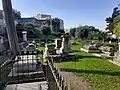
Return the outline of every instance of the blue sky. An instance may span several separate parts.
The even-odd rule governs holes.
[[[75,27],[79,25],[85,25],[85,24],[89,25],[93,25],[101,29],[104,29],[106,24],[105,23],[105,18],[111,15],[112,11],[113,8],[119,4],[120,4],[120,1],[118,0],[12,0],[13,8],[14,8],[21,11],[23,17],[32,16],[34,16],[39,13],[49,14],[53,16],[51,17],[59,17],[64,20],[65,26],[65,28]],[[1,0],[0,1],[0,9],[1,7]]]

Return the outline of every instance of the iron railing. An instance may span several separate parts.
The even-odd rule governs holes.
[[[21,53],[17,56],[13,58],[9,58],[2,63],[0,67],[0,90],[4,90],[2,89],[7,85],[12,84],[25,83],[29,82],[42,81],[46,81],[46,78],[44,72],[42,68],[42,64],[39,56],[40,52],[36,50],[37,51],[21,51]]]

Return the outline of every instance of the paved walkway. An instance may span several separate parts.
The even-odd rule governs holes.
[[[69,86],[67,86],[71,89],[69,90],[92,90],[92,88],[89,82],[82,77],[78,77],[72,73],[68,72],[61,72],[61,73],[67,81]]]

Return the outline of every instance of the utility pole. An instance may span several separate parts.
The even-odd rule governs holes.
[[[11,0],[2,0],[3,7],[5,18],[7,29],[8,38],[10,47],[11,53],[13,56],[16,56],[19,51],[18,40],[17,34],[14,22],[12,8]]]

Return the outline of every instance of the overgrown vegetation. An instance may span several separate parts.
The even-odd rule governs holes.
[[[88,80],[91,85],[93,89],[94,90],[120,90],[120,67],[119,67],[115,65],[114,65],[107,60],[108,59],[103,59],[93,56],[89,53],[81,52],[80,49],[82,45],[82,43],[77,41],[76,42],[77,44],[72,46],[72,48],[74,52],[75,54],[76,52],[77,58],[78,59],[71,61],[58,63],[58,65],[61,69],[65,71],[74,73],[75,74],[80,77],[83,77]]]
[[[100,36],[104,36],[103,35],[102,31],[101,31],[93,26],[90,26],[86,25],[84,26],[79,26],[75,28],[71,28],[69,32],[71,37],[78,39],[91,39],[89,40],[98,39],[102,39],[104,38]]]
[[[51,34],[51,32],[50,27],[45,26],[42,28],[41,28],[38,26],[32,23],[27,23],[29,24],[17,24],[16,27],[17,32],[19,40],[19,42],[22,42],[23,40],[23,36],[22,31],[27,31],[27,37],[29,41],[35,40],[48,43],[50,40],[51,42],[57,37],[55,35]]]
[[[113,15],[107,18],[106,17],[106,21],[105,19],[106,23],[108,23],[107,28],[106,26],[106,30],[108,30],[113,33],[117,36],[120,36],[120,9],[117,7],[116,6],[113,10],[112,14]]]

